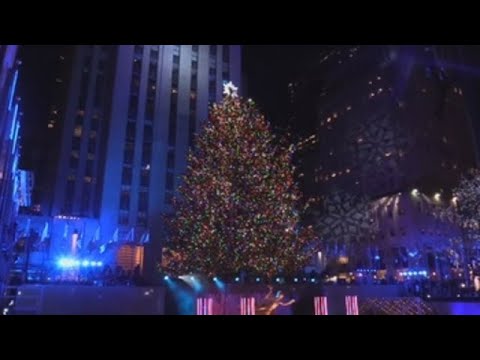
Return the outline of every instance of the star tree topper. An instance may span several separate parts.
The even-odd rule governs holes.
[[[224,83],[223,88],[224,88],[223,93],[226,96],[230,96],[234,98],[238,97],[238,87],[236,87],[230,80],[228,83]]]

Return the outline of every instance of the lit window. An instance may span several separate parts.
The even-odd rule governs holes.
[[[90,131],[90,136],[89,134],[90,138],[94,139],[92,138],[96,138],[97,133],[95,132],[97,131]]]
[[[381,80],[381,77],[379,76],[377,76],[377,80]]]
[[[69,175],[68,177],[68,181],[75,181],[75,176],[73,175]]]
[[[461,88],[459,88],[458,91],[459,94],[462,95],[463,95],[463,92]]]
[[[86,183],[91,183],[92,181],[92,177],[88,176],[86,176],[85,175],[84,180]]]
[[[79,157],[79,152],[77,151],[72,151],[71,156],[74,158],[78,159]]]
[[[327,118],[327,123],[330,123],[331,122],[331,118],[329,118],[331,117]]]
[[[48,126],[48,128],[52,128],[55,126],[51,123],[49,123]]]
[[[348,167],[345,171],[347,174],[350,173],[350,169]]]
[[[82,126],[79,125],[75,127],[74,132],[74,136],[77,137],[81,137],[82,133]]]
[[[178,91],[175,87],[174,89],[173,87],[172,92],[174,94],[178,93]]]
[[[362,143],[363,141],[363,137],[362,139],[361,137],[357,139],[357,143]]]
[[[350,111],[352,107],[350,106],[351,105],[347,106],[346,110],[349,111]]]
[[[87,159],[90,160],[94,160],[95,156],[94,154],[90,153],[87,154]]]
[[[77,112],[77,116],[84,116],[85,115],[85,111],[83,110],[78,110]]]
[[[378,91],[378,93],[382,93],[383,92],[383,88],[379,88]]]
[[[62,83],[64,81],[60,78],[56,78],[56,82],[58,83]]]

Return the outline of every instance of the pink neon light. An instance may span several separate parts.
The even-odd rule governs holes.
[[[213,315],[213,302],[212,298],[197,298],[197,315]]]
[[[241,315],[255,315],[255,298],[251,297],[250,298],[246,298],[242,297],[240,307]]]
[[[321,297],[315,297],[314,300],[314,307],[315,315],[328,315],[328,313],[327,298],[323,296]]]
[[[347,296],[345,297],[346,311],[346,315],[359,315],[358,304],[358,297],[356,296]]]

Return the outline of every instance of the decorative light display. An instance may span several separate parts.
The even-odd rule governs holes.
[[[236,94],[236,90],[230,86],[225,89],[226,96],[222,104],[214,104],[209,117],[201,134],[196,138],[196,149],[188,154],[188,165],[178,197],[173,200],[174,215],[166,219],[169,236],[169,241],[163,255],[163,269],[172,274],[198,273],[210,276],[239,273],[245,271],[272,277],[278,273],[293,274],[307,265],[315,251],[315,237],[312,226],[304,227],[300,225],[301,214],[312,203],[303,200],[294,176],[295,169],[292,165],[292,157],[298,147],[278,140],[271,132],[269,124],[256,108],[252,100],[245,101]]]
[[[418,298],[376,298],[372,299],[365,299],[360,306],[359,313],[362,315],[434,315],[435,311],[426,303],[422,300]]]
[[[60,258],[57,262],[58,267],[62,269],[74,269],[84,267],[102,267],[104,262],[100,261],[83,260],[72,258]]]
[[[349,244],[357,243],[362,239],[371,238],[378,231],[378,222],[375,221],[373,204],[368,201],[368,199],[347,193],[337,191],[325,199],[323,205],[323,211],[315,214],[316,218],[316,228],[323,242],[328,245],[328,253],[337,255],[347,248]]]

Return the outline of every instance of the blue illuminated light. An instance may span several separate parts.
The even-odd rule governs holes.
[[[169,280],[169,276],[167,275],[165,275],[164,278],[165,281],[168,281]]]
[[[376,259],[374,260],[380,260],[380,256],[378,255],[377,254],[374,258]]]
[[[280,278],[277,277],[276,280],[276,282],[280,282]]]
[[[298,278],[294,278],[294,282],[297,283],[298,282]]]
[[[99,261],[79,260],[71,258],[60,258],[57,262],[58,267],[66,269],[70,268],[87,267],[99,267],[103,266],[103,262]]]
[[[260,282],[260,278],[257,277],[256,280],[257,283]]]
[[[11,153],[14,154],[16,149],[17,140],[18,138],[18,134],[20,126],[20,123],[18,122],[17,121],[16,126],[13,140],[12,149]]]
[[[219,280],[217,279],[219,278],[215,277],[214,276],[213,281],[217,282]]]
[[[15,71],[15,72],[13,81],[11,89],[9,101],[8,106],[8,111],[11,111],[11,109],[13,101],[16,88],[16,86],[18,78],[18,70]]]
[[[18,104],[15,104],[13,116],[11,128],[10,130],[9,139],[12,140],[14,136],[14,134],[16,127],[16,120],[18,112]]]
[[[314,277],[313,279],[312,277],[311,282],[314,283],[315,281]]]
[[[235,279],[235,282],[239,282],[240,280],[239,276],[238,278],[237,276]]]

